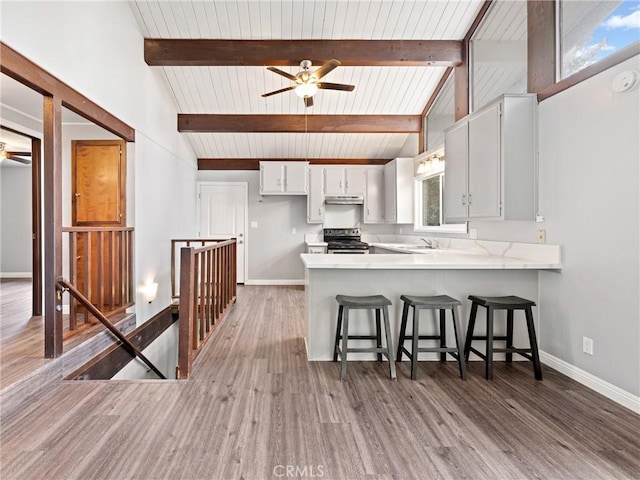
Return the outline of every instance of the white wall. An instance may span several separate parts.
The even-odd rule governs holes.
[[[307,196],[268,195],[262,196],[259,192],[259,171],[199,171],[198,182],[248,182],[249,203],[248,208],[248,223],[257,222],[258,228],[249,228],[247,235],[247,250],[248,272],[247,284],[256,283],[301,283],[304,279],[304,268],[299,256],[305,249],[305,234],[313,234],[322,235],[322,224],[307,224]],[[342,218],[351,223],[360,221],[362,214],[362,206],[328,206],[328,215],[335,219]],[[364,225],[360,227],[363,233],[393,233],[394,225]],[[338,213],[339,208],[345,210],[346,214],[341,217]],[[353,214],[354,208],[359,210],[357,214]],[[291,229],[296,229],[295,235]],[[347,227],[353,225],[341,225]]]
[[[128,3],[124,2],[3,2],[1,24],[2,41],[86,96],[136,130],[136,142],[127,149],[131,169],[129,173],[135,189],[135,197],[126,199],[133,212],[127,222],[135,228],[135,250],[136,286],[153,277],[159,284],[158,300],[148,305],[140,296],[135,307],[139,324],[170,304],[170,238],[195,235],[196,216],[196,159],[191,149],[177,131],[176,124],[177,112],[160,71],[144,64],[143,38],[138,29]]]
[[[0,170],[0,277],[30,277],[32,272],[32,243],[31,206],[32,202],[31,193],[31,166],[6,165],[11,160],[4,160]]]
[[[547,241],[563,246],[563,270],[561,274],[547,273],[541,275],[540,343],[542,350],[622,389],[636,396],[640,395],[640,196],[640,101],[639,88],[623,93],[615,93],[610,89],[614,77],[623,70],[640,68],[640,57],[635,57],[540,103],[540,188],[541,210],[546,218]],[[582,352],[582,336],[594,339],[594,356]]]

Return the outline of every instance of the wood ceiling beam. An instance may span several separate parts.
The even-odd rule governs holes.
[[[104,128],[112,133],[129,142],[135,142],[135,130],[71,87],[43,69],[5,44],[0,41],[0,71],[21,83],[45,96],[55,96],[60,99],[63,106],[83,117]]]
[[[144,39],[144,59],[149,66],[296,66],[304,59],[310,59],[314,65],[319,65],[333,58],[339,59],[343,66],[453,66],[462,62],[462,42],[457,40],[222,40],[200,39]]]
[[[384,165],[392,159],[372,159],[342,158],[313,158],[309,159],[287,158],[235,158],[231,159],[221,158],[198,158],[198,170],[259,170],[259,163],[262,161],[307,161],[313,165]]]
[[[205,114],[178,114],[178,132],[215,133],[254,132],[269,133],[415,133],[420,131],[420,115],[271,115],[227,115]]]

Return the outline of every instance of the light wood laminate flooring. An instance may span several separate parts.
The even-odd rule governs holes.
[[[459,380],[456,363],[421,362],[417,381],[411,381],[408,361],[400,363],[397,383],[390,380],[386,363],[350,362],[347,381],[341,384],[338,363],[306,361],[303,337],[304,291],[299,287],[239,287],[238,302],[198,359],[193,377],[187,381],[56,381],[37,394],[24,392],[24,401],[3,402],[1,416],[0,479],[254,479],[287,478],[359,479],[615,479],[640,478],[640,417],[549,368],[543,368],[544,382],[535,381],[528,361],[496,365],[494,382],[484,380],[482,364],[472,361],[467,382]]]
[[[52,361],[44,357],[44,322],[42,316],[31,316],[32,310],[32,287],[30,279],[0,279],[0,390],[5,388],[26,377]],[[64,353],[84,342],[89,338],[106,329],[100,324],[95,324],[87,327],[74,336],[65,340],[63,346]],[[64,328],[68,330],[68,315],[65,315]],[[124,315],[120,315],[111,320],[116,321]]]

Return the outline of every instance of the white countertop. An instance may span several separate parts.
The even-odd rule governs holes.
[[[482,243],[482,249],[425,249],[413,250],[409,248],[410,253],[402,254],[371,254],[367,255],[355,254],[325,255],[301,254],[301,258],[306,268],[313,269],[401,269],[405,270],[428,269],[547,269],[557,270],[562,268],[560,257],[560,247],[555,245],[517,244],[502,242],[475,242]],[[404,247],[393,244],[373,244],[399,251],[403,251]]]

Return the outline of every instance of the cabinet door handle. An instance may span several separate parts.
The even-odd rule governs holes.
[[[322,210],[320,207],[318,210],[318,214],[321,215],[322,214]]]
[[[466,194],[462,194],[462,205],[466,205]]]
[[[468,196],[468,202],[470,206],[472,203],[472,194],[469,193]]]
[[[342,180],[340,180],[339,183],[339,187],[342,188],[343,184]]]

